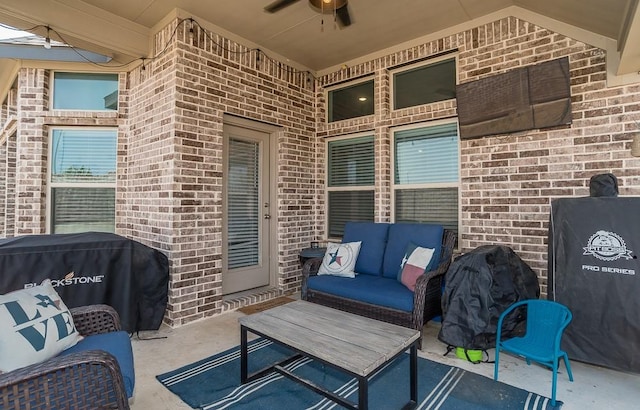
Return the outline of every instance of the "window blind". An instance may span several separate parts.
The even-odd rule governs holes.
[[[117,130],[70,129],[55,129],[52,134],[52,154],[51,183],[115,183],[116,173]]]
[[[328,231],[330,237],[342,237],[345,223],[349,221],[374,221],[374,190],[370,191],[330,191],[328,196],[329,206],[329,213],[328,217],[329,223]]]
[[[454,232],[458,232],[458,187],[451,188],[434,188],[412,189],[398,189],[395,193],[395,222],[425,222],[438,224],[442,224],[445,229],[453,230]]]
[[[117,129],[96,129],[74,128],[72,129],[53,129],[51,140],[50,180],[51,184],[51,233],[68,233],[92,231],[115,232],[115,201]]]
[[[259,263],[259,235],[260,211],[259,202],[260,198],[259,179],[259,162],[260,146],[255,142],[229,138],[229,162],[227,192],[228,201],[227,212],[228,234],[227,250],[228,256],[228,269],[253,266]]]
[[[459,179],[458,162],[458,139],[456,123],[441,125],[395,132],[395,163],[394,176],[395,184],[415,184],[453,182],[457,183]]]
[[[441,224],[447,229],[458,232],[459,194],[459,157],[457,123],[450,123],[401,131],[394,133],[394,165],[395,199],[394,218],[396,222],[420,222]]]
[[[369,186],[374,184],[375,167],[374,154],[374,143],[373,136],[366,136],[349,139],[330,141],[328,144],[328,187],[351,186]]]
[[[111,188],[52,188],[52,233],[68,233],[88,231],[115,232],[115,189]]]

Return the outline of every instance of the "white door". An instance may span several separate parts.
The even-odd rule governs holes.
[[[229,294],[269,285],[270,279],[269,262],[270,236],[270,191],[269,134],[261,131],[225,123],[223,128],[224,140],[223,224],[223,294]]]

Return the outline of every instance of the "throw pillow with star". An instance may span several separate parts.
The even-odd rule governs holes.
[[[431,264],[433,257],[434,249],[420,247],[411,241],[407,246],[407,248],[403,257],[398,275],[398,280],[410,290],[415,292],[415,285],[418,278],[420,276],[431,269]]]
[[[0,296],[0,371],[7,372],[29,365],[42,362],[56,355],[80,341],[83,337],[76,331],[71,313],[53,287],[51,281],[47,279],[40,285],[14,291]]]
[[[356,274],[354,270],[361,245],[361,241],[356,242],[344,243],[328,243],[326,252],[321,265],[318,271],[318,275],[332,275],[344,277],[354,278]]]

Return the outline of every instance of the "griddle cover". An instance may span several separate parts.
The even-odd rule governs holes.
[[[129,332],[140,330],[154,330],[159,328],[166,308],[168,288],[168,259],[164,254],[141,243],[110,233],[89,232],[74,234],[31,235],[0,240],[0,294],[39,284],[46,279],[51,279],[52,283],[66,305],[70,308],[101,303],[111,305],[119,313],[123,329]]]

